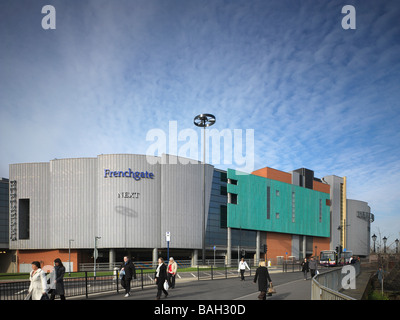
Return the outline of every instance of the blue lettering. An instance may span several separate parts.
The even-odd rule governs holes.
[[[154,179],[154,175],[152,172],[144,171],[133,171],[130,167],[129,170],[125,171],[112,171],[109,169],[104,169],[104,178],[121,177],[132,178],[137,181],[141,180],[142,179]]]
[[[140,181],[140,172],[136,171],[134,177],[134,179],[138,181],[139,179]]]

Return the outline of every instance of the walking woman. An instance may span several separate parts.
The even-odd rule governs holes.
[[[269,273],[264,261],[262,261],[256,271],[255,277],[253,282],[256,283],[258,278],[258,286],[260,293],[258,297],[259,300],[266,300],[266,295],[269,285],[269,283],[272,283]]]
[[[241,279],[241,281],[244,281],[245,279],[244,275],[246,267],[250,272],[250,269],[248,265],[244,260],[244,258],[241,258],[241,259],[240,263],[239,261],[238,272],[240,271]]]
[[[307,274],[309,271],[309,266],[308,262],[306,258],[305,257],[302,263],[301,262],[302,271],[304,275],[304,280],[307,280]]]
[[[50,277],[52,283],[50,283],[50,287],[52,288],[50,300],[54,300],[56,295],[60,295],[60,300],[65,300],[64,284],[63,280],[65,272],[65,267],[64,267],[60,258],[56,258],[54,261],[54,269],[53,271],[54,275]]]
[[[25,299],[34,300],[48,300],[48,296],[47,295],[48,289],[46,275],[44,272],[40,267],[40,262],[36,261],[32,261],[32,270],[30,273],[30,285],[28,291],[28,295]]]
[[[160,257],[158,260],[158,266],[155,273],[155,280],[158,289],[157,294],[156,300],[159,300],[161,297],[161,293],[164,292],[166,298],[168,296],[168,292],[165,290],[164,285],[165,281],[167,281],[167,268],[165,264],[164,263],[164,259]]]

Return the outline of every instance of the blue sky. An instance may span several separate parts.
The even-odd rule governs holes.
[[[150,129],[159,128],[168,132],[168,121],[177,120],[178,129],[193,128],[193,117],[200,113],[213,113],[217,119],[215,129],[254,129],[255,168],[267,166],[286,171],[304,167],[314,170],[317,177],[334,174],[348,177],[348,198],[368,201],[376,220],[372,225],[372,232],[388,236],[390,242],[399,237],[400,213],[400,142],[400,4],[398,0],[362,1],[252,1],[234,0],[74,1],[44,1],[2,0],[0,6],[0,177],[8,177],[8,164],[23,162],[42,162],[64,157],[91,157],[104,153],[145,153],[150,144],[145,137]],[[41,8],[48,3],[56,7],[56,30],[43,30]],[[356,30],[345,30],[341,27],[342,7],[350,4],[356,8]],[[233,167],[216,164],[220,168]]]

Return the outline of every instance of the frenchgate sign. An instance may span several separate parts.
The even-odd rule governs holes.
[[[104,178],[132,178],[137,181],[141,180],[142,179],[154,179],[154,175],[152,172],[144,171],[133,171],[130,167],[128,170],[124,171],[115,171],[108,169],[104,169]]]

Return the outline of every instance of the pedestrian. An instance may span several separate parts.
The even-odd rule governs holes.
[[[65,300],[65,295],[64,284],[63,280],[65,272],[65,267],[64,267],[60,258],[56,258],[54,261],[54,268],[50,275],[50,287],[51,291],[50,300],[54,300],[56,295],[60,295],[60,300]]]
[[[380,285],[382,286],[382,282],[384,277],[384,272],[382,268],[383,267],[379,267],[377,272],[376,273],[378,280]]]
[[[48,287],[47,282],[46,275],[40,266],[40,262],[36,261],[33,261],[31,265],[32,269],[29,279],[30,279],[30,285],[28,291],[28,296],[24,299],[31,300],[48,300]]]
[[[306,258],[305,257],[302,263],[301,262],[302,271],[304,275],[304,280],[307,280],[307,274],[309,271],[309,264]]]
[[[136,279],[136,270],[134,265],[130,259],[129,260],[128,256],[124,256],[123,261],[124,259],[124,261],[121,266],[121,274],[122,272],[121,284],[125,290],[125,297],[129,297],[130,295],[131,284],[132,278]]]
[[[271,279],[267,268],[264,261],[262,261],[256,271],[256,273],[253,282],[256,283],[258,279],[258,288],[260,292],[260,293],[258,297],[259,300],[266,300],[266,295],[269,285],[269,283],[272,284],[272,280]]]
[[[174,260],[172,256],[169,260],[168,269],[168,275],[167,273],[168,279],[168,283],[170,288],[173,289],[175,286],[175,279],[178,267],[176,262]]]
[[[310,261],[309,262],[309,267],[311,275],[311,279],[312,278],[317,274],[317,261],[313,258],[315,257],[311,257]]]
[[[241,277],[241,281],[244,281],[245,279],[244,275],[246,267],[249,271],[250,269],[247,263],[247,262],[244,261],[244,257],[243,259],[242,257],[240,263],[239,261],[238,272],[240,271]]]
[[[155,283],[156,281],[158,291],[157,292],[156,300],[160,300],[162,292],[165,294],[165,299],[168,295],[168,292],[164,289],[164,284],[167,280],[167,268],[165,264],[164,263],[164,259],[160,257],[158,260],[158,266],[155,273]]]

